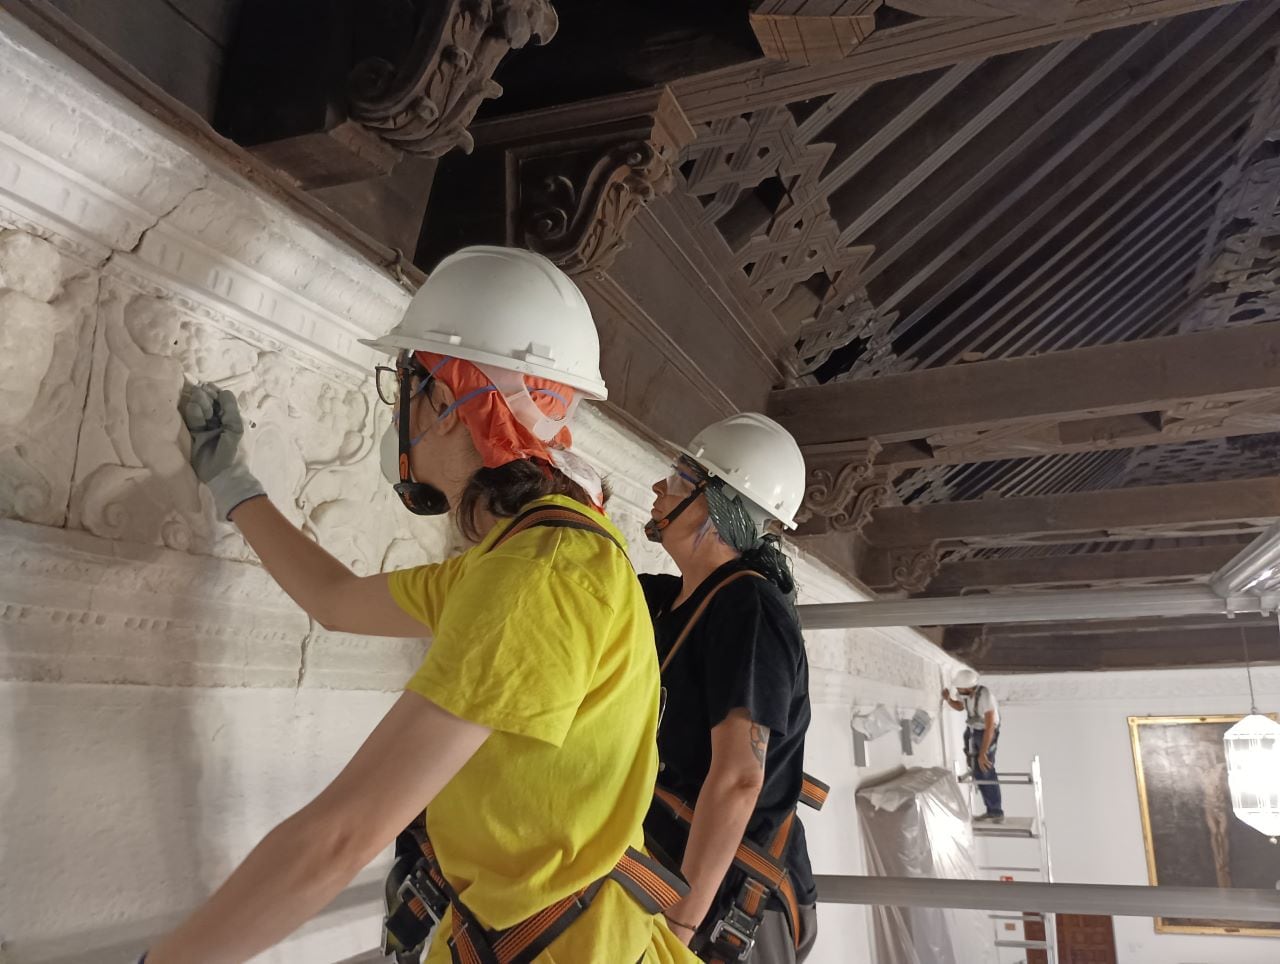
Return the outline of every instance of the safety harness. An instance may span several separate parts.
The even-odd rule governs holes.
[[[784,859],[794,826],[796,812],[793,808],[763,847],[746,838],[739,844],[732,865],[744,873],[745,879],[726,914],[714,924],[703,953],[706,961],[716,964],[748,960],[755,945],[755,936],[770,896],[776,895],[783,907],[795,946],[800,948],[802,939],[798,900]],[[660,666],[664,673],[717,592],[743,577],[765,578],[752,570],[739,570],[725,577],[707,593],[683,628]],[[655,788],[655,800],[687,831],[691,829],[695,809],[680,797],[659,784]],[[821,809],[829,793],[829,786],[804,773],[799,801],[816,810]],[[650,849],[660,853],[660,849],[650,844]]]
[[[535,959],[589,907],[607,880],[616,881],[649,914],[659,914],[677,903],[688,891],[688,884],[658,861],[630,847],[606,875],[516,925],[502,930],[489,930],[479,923],[444,875],[426,830],[424,814],[398,836],[396,861],[386,881],[387,913],[384,921],[383,952],[403,962],[416,962],[427,939],[448,910],[452,909],[452,929],[449,946],[453,964],[527,964]],[[539,507],[523,512],[491,546],[490,551],[531,528],[572,528],[591,532],[606,538],[622,551],[622,547],[610,533],[582,513],[561,507]]]

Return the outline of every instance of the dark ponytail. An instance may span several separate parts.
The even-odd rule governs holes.
[[[592,499],[581,486],[556,468],[540,460],[524,459],[511,462],[497,468],[481,468],[475,472],[461,496],[454,512],[462,535],[473,542],[479,542],[483,537],[476,518],[479,509],[483,509],[499,519],[516,517],[531,501],[551,495],[564,495],[588,507],[592,506]],[[606,486],[604,495],[606,502],[609,494]]]

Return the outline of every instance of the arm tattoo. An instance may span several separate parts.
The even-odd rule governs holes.
[[[750,738],[752,751],[762,769],[765,762],[765,758],[768,740],[768,729],[752,723],[750,727]]]

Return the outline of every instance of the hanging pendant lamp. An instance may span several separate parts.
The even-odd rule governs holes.
[[[1254,699],[1247,641],[1243,629],[1241,633],[1245,651],[1245,663],[1251,698],[1251,712],[1228,730],[1223,737],[1233,811],[1237,818],[1270,838],[1274,844],[1280,836],[1280,723],[1258,712]]]

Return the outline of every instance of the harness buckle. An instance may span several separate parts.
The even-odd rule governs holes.
[[[385,956],[420,949],[432,932],[440,923],[449,905],[449,899],[430,878],[425,860],[420,860],[401,882],[395,892],[399,902],[398,907],[404,907],[415,899],[422,905],[430,922],[417,918],[425,928],[423,936],[411,947],[407,942],[413,938],[403,937],[392,930],[392,922],[398,908],[389,908],[384,920],[382,935],[382,951]]]
[[[716,922],[709,939],[710,945],[720,945],[728,952],[737,954],[736,960],[747,961],[756,943],[754,935],[761,921],[749,916],[737,906],[733,906],[724,917]],[[721,938],[726,934],[737,940],[741,946],[727,943],[721,944]]]

